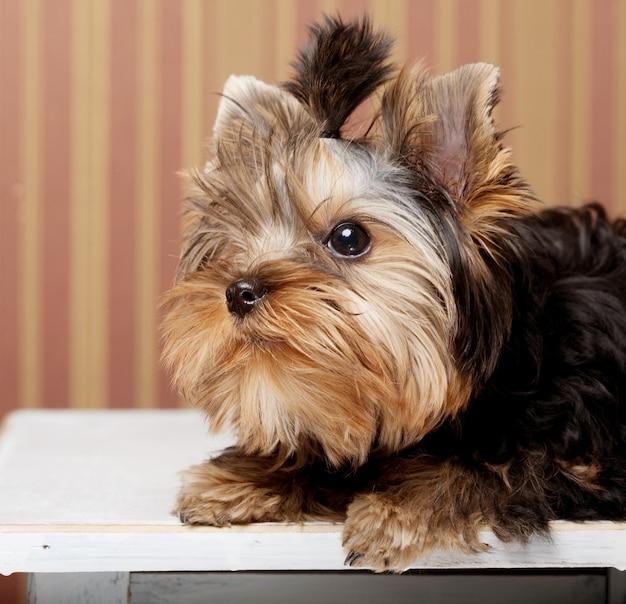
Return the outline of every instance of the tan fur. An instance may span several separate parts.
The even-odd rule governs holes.
[[[410,168],[419,168],[449,191],[444,201],[459,206],[466,237],[478,246],[462,245],[463,259],[478,286],[487,291],[497,288],[485,266],[485,254],[499,262],[496,242],[502,235],[503,215],[528,213],[533,197],[518,177],[492,123],[491,113],[497,92],[497,70],[478,64],[435,79],[422,70],[405,70],[387,85],[367,148],[343,140],[319,138],[319,125],[301,104],[283,90],[248,78],[231,78],[226,85],[215,125],[212,155],[203,170],[190,173],[191,193],[185,211],[183,248],[177,281],[164,298],[164,359],[183,398],[205,411],[214,430],[233,426],[238,436],[238,449],[188,470],[176,509],[186,523],[220,525],[267,520],[346,519],[345,548],[377,570],[401,570],[417,555],[443,545],[479,550],[478,529],[490,516],[475,487],[477,478],[451,462],[441,466],[426,458],[388,467],[378,489],[355,495],[363,466],[411,446],[465,407],[480,378],[472,367],[460,367],[453,349],[459,323],[453,282],[443,242],[429,230],[427,217],[414,202]],[[362,257],[339,258],[325,244],[333,227],[347,220],[358,222],[371,237],[371,251]],[[249,316],[237,317],[226,308],[225,291],[232,282],[249,276],[263,281],[268,291]],[[329,467],[342,478],[323,498]],[[310,464],[322,465],[320,482],[310,479]],[[512,308],[502,306],[504,322]]]
[[[598,483],[599,478],[602,470],[598,464],[591,464],[587,463],[582,460],[570,460],[559,462],[560,471],[570,480],[576,483],[581,488],[587,491],[594,492],[598,492],[603,489]]]
[[[487,64],[474,64],[461,67],[452,73],[432,78],[418,65],[412,68],[405,68],[386,90],[382,99],[381,122],[382,135],[386,144],[409,163],[421,167],[442,183],[463,209],[461,213],[474,240],[482,243],[481,248],[486,251],[497,249],[496,243],[503,234],[500,219],[505,215],[518,216],[535,212],[538,206],[534,197],[520,177],[516,167],[512,162],[511,151],[499,143],[501,136],[494,124],[492,112],[500,93],[498,68]]]
[[[292,141],[286,120],[307,121],[287,95],[264,85],[251,93],[255,80],[229,80],[216,126],[216,157],[195,180],[204,197],[193,199],[186,217],[186,245],[202,242],[182,264],[183,276],[166,297],[165,360],[173,369],[174,382],[187,399],[205,408],[216,430],[232,422],[246,451],[267,454],[280,445],[292,454],[313,436],[318,440],[330,463],[337,465],[348,459],[363,464],[374,442],[392,452],[414,441],[464,405],[469,392],[456,372],[449,350],[455,316],[448,273],[434,242],[421,241],[413,225],[396,222],[394,230],[387,228],[389,205],[378,200],[389,192],[371,190],[371,171],[382,167],[343,163],[342,141],[329,141],[300,135]],[[358,218],[369,230],[375,244],[367,263],[338,261],[318,244],[330,227],[345,217]],[[223,302],[225,286],[247,273],[265,279],[273,293],[244,325],[229,314]],[[247,100],[259,97],[258,111],[250,124],[229,99],[239,89]],[[268,124],[267,109],[284,117]],[[207,225],[205,215],[210,212],[220,228]],[[251,151],[249,159],[235,154],[242,147]],[[241,170],[241,162],[253,162],[250,170]],[[192,273],[198,262],[208,266]],[[403,339],[394,334],[409,331]]]
[[[374,571],[402,570],[419,557],[435,549],[455,548],[469,553],[484,550],[488,547],[479,541],[479,531],[487,526],[490,519],[480,512],[482,492],[476,488],[477,477],[453,462],[440,463],[426,457],[406,463],[399,461],[389,468],[385,475],[384,487],[378,492],[358,494],[349,506],[343,535],[345,549],[350,552],[348,558],[353,566],[360,566],[362,561],[371,566],[375,560]],[[351,553],[357,553],[358,558],[350,560]]]

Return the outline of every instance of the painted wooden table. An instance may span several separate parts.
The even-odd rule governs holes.
[[[22,410],[7,416],[0,434],[0,574],[29,573],[29,597],[38,603],[80,601],[111,604],[118,602],[288,601],[296,594],[299,602],[320,601],[322,586],[338,598],[343,589],[354,600],[363,589],[362,601],[371,601],[378,588],[398,603],[406,592],[414,602],[419,584],[427,587],[434,576],[457,577],[456,590],[472,577],[464,571],[481,569],[501,582],[503,575],[490,573],[497,569],[516,569],[506,584],[537,569],[544,569],[538,577],[547,577],[545,569],[569,569],[567,576],[585,577],[582,584],[589,585],[589,577],[603,576],[610,604],[624,601],[624,572],[588,569],[626,569],[626,525],[605,522],[580,524],[555,522],[552,541],[537,540],[526,546],[500,543],[490,532],[482,535],[491,550],[474,556],[442,551],[415,561],[414,568],[438,572],[397,576],[375,575],[345,568],[339,525],[322,523],[301,525],[263,524],[225,529],[184,527],[172,513],[182,470],[221,450],[233,441],[229,435],[210,435],[201,414],[190,410]],[[207,600],[207,590],[225,599]],[[267,601],[262,598],[261,587],[267,590]],[[476,601],[487,602],[483,593]],[[580,595],[581,586],[571,588]]]

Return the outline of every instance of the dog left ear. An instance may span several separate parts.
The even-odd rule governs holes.
[[[223,88],[213,131],[214,140],[225,142],[230,139],[241,140],[242,136],[259,137],[263,140],[267,140],[272,136],[286,135],[292,127],[296,115],[304,115],[303,110],[292,96],[281,89],[264,83],[251,76],[230,76]]]
[[[413,164],[415,168],[425,169],[448,190],[455,199],[466,199],[493,174],[492,165],[502,150],[500,136],[495,127],[492,112],[499,99],[499,70],[490,64],[473,64],[464,66],[446,75],[430,78],[420,69],[402,73],[386,92],[382,102],[383,127],[386,141],[404,161]]]

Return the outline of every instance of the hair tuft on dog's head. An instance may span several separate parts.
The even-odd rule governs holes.
[[[368,18],[348,23],[342,22],[340,18],[326,16],[323,22],[314,24],[310,28],[310,43],[299,52],[298,59],[292,64],[296,72],[291,80],[283,84],[284,88],[305,105],[320,126],[320,138],[340,138],[340,130],[352,112],[387,80],[393,69],[388,61],[392,39],[385,34],[375,33]]]

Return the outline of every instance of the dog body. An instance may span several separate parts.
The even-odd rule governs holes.
[[[418,67],[394,74],[387,60],[390,40],[373,32],[367,20],[351,24],[328,18],[312,29],[311,44],[299,55],[293,80],[278,88],[247,77],[233,77],[226,83],[215,126],[212,159],[192,178],[196,193],[188,200],[179,277],[165,299],[164,357],[183,396],[204,409],[216,430],[232,424],[238,434],[238,446],[186,472],[177,510],[184,523],[221,525],[262,521],[344,520],[344,543],[350,564],[398,572],[435,546],[480,550],[479,529],[489,527],[502,539],[522,539],[548,531],[551,519],[626,519],[626,226],[609,221],[601,207],[542,210],[515,167],[491,116],[499,96],[498,69],[486,64],[468,65],[446,76],[432,77]],[[378,115],[362,140],[343,139],[342,128],[354,108],[378,89],[382,89]]]

